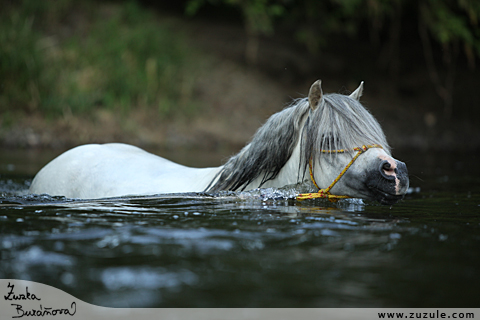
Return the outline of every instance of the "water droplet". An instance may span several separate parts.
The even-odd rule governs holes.
[[[395,240],[397,240],[401,238],[402,237],[401,234],[397,233],[392,233],[389,235],[390,239]]]
[[[54,244],[54,250],[59,251],[63,251],[65,246],[63,242],[61,241],[56,241]]]
[[[13,247],[13,243],[11,241],[7,240],[3,240],[2,243],[3,248],[5,249],[9,249]]]
[[[74,275],[68,272],[64,272],[61,276],[60,278],[63,284],[68,285],[72,285],[74,283],[75,279]]]

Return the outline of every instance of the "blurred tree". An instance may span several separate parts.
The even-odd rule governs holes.
[[[0,6],[0,115],[7,112],[38,113],[52,117],[90,114],[100,108],[121,111],[126,114],[136,108],[156,109],[161,116],[191,113],[198,107],[194,99],[195,81],[200,64],[195,62],[198,58],[195,52],[189,48],[183,35],[179,32],[172,32],[172,27],[166,22],[158,21],[157,17],[133,0],[103,5],[94,0],[77,1],[73,0],[30,0],[8,1],[8,5]],[[4,118],[0,116],[0,126]]]
[[[453,98],[453,88],[455,80],[457,60],[459,53],[459,49],[462,45],[469,65],[471,69],[475,69],[475,56],[480,57],[480,27],[478,24],[478,19],[480,15],[480,2],[477,0],[447,0],[441,1],[429,0],[419,1],[419,32],[422,42],[424,54],[430,78],[435,86],[437,93],[444,102],[444,117],[451,118]],[[434,55],[432,51],[432,45],[430,41],[430,35],[442,46],[443,52],[443,64],[446,69],[443,76],[435,62]]]
[[[272,35],[274,30],[274,18],[278,17],[284,14],[285,10],[283,3],[281,1],[259,0],[191,0],[187,2],[186,13],[191,16],[195,14],[200,8],[208,2],[215,5],[222,3],[239,8],[244,16],[244,23],[247,39],[245,54],[247,63],[254,65],[257,60],[259,41],[259,37],[262,35]]]
[[[401,24],[405,21],[412,22],[411,17],[418,17],[418,36],[422,42],[424,55],[430,78],[438,94],[444,102],[444,114],[447,118],[451,116],[453,90],[457,60],[462,50],[471,69],[475,69],[475,61],[480,55],[480,1],[475,0],[315,0],[187,0],[186,14],[193,15],[205,4],[234,6],[242,11],[247,35],[246,60],[250,63],[255,63],[258,50],[259,35],[272,35],[277,25],[294,26],[296,39],[305,45],[310,52],[315,53],[328,44],[327,39],[332,39],[333,36],[352,37],[358,34],[364,26],[369,26],[370,40],[375,48],[381,48],[379,65],[388,70],[393,80],[398,76],[400,65],[399,59],[401,52],[400,39],[411,37],[411,29]],[[436,60],[435,46],[440,46],[443,51],[443,61],[440,65]]]

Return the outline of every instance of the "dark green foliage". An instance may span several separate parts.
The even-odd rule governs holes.
[[[48,91],[48,85],[43,77],[44,65],[44,61],[37,44],[40,35],[32,28],[33,19],[29,19],[15,11],[10,16],[2,15],[0,19],[0,77],[1,81],[0,86],[0,107],[3,112],[7,106],[12,108],[29,106],[32,107],[37,106],[41,99],[41,95]]]
[[[259,35],[270,35],[276,30],[282,30],[284,36],[293,37],[315,55],[340,41],[350,41],[360,35],[365,42],[370,42],[372,46],[371,54],[378,56],[378,66],[383,70],[387,70],[394,84],[398,78],[400,68],[400,57],[404,48],[415,48],[419,56],[423,56],[427,73],[437,94],[442,100],[444,118],[449,119],[452,115],[454,88],[457,62],[462,58],[467,61],[471,70],[475,69],[476,61],[480,56],[480,1],[476,0],[243,0],[187,0],[186,13],[192,15],[206,4],[216,5],[221,4],[235,7],[243,13],[247,37],[245,56],[248,63],[255,64],[257,60]],[[412,47],[412,43],[421,43],[421,48]],[[369,38],[365,39],[366,32]]]
[[[273,32],[275,25],[284,25],[295,26],[297,38],[313,51],[325,44],[325,40],[328,36],[333,34],[350,36],[355,35],[365,23],[376,32],[385,27],[400,14],[414,17],[419,16],[419,20],[426,25],[433,38],[442,44],[449,44],[453,42],[462,42],[468,52],[467,55],[475,54],[480,57],[480,2],[476,0],[333,0],[250,0],[246,1],[232,0],[188,0],[186,8],[186,13],[191,15],[197,12],[205,3],[216,4],[225,4],[239,8],[244,15],[246,27],[260,34],[268,34]]]
[[[110,108],[126,112],[136,107],[156,108],[161,114],[190,110],[193,104],[192,95],[196,69],[195,58],[182,36],[165,23],[158,22],[159,19],[133,1],[113,5],[105,3],[100,11],[97,3],[85,1],[80,4],[69,0],[59,1],[37,1],[25,0],[18,6],[8,8],[0,18],[0,77],[2,81],[0,89],[0,105],[3,110],[39,111],[50,116],[62,115],[66,112],[75,114],[89,112],[98,107]],[[75,19],[82,19],[80,23],[68,23]]]

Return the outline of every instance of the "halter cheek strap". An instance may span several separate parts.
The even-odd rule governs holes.
[[[309,167],[310,177],[313,183],[319,190],[315,193],[305,193],[297,195],[296,199],[301,201],[302,200],[318,198],[326,198],[332,202],[336,202],[340,199],[350,198],[349,196],[343,195],[334,195],[330,194],[330,191],[333,187],[340,179],[346,172],[359,156],[364,152],[371,148],[384,148],[378,144],[374,144],[372,145],[364,145],[360,147],[353,148],[354,151],[357,151],[357,153],[346,166],[333,182],[325,189],[321,189],[317,184],[314,178],[313,171],[312,158],[309,162]],[[344,153],[348,150],[342,149],[337,150],[321,150],[322,153]]]

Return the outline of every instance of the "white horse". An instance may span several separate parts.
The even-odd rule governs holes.
[[[38,172],[31,184],[30,193],[77,198],[101,198],[134,195],[149,195],[167,193],[196,192],[215,192],[223,190],[247,190],[263,187],[281,187],[305,182],[317,186],[324,195],[336,194],[351,197],[377,200],[382,203],[391,204],[403,198],[409,184],[408,176],[405,164],[391,157],[390,149],[380,125],[374,118],[359,102],[363,89],[363,82],[351,95],[323,94],[320,80],[311,86],[308,98],[296,100],[291,106],[273,115],[257,132],[251,142],[222,166],[213,168],[194,168],[183,166],[130,145],[116,143],[99,145],[95,144],[79,146],[58,156]]]

